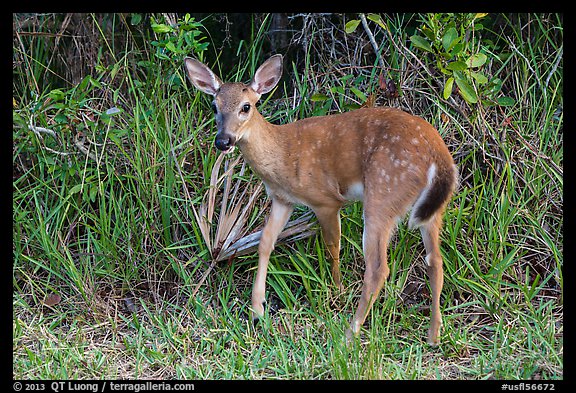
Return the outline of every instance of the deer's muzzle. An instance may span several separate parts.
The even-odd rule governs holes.
[[[225,153],[230,153],[233,149],[235,145],[235,138],[229,135],[225,134],[217,134],[215,142],[215,146],[220,150]]]

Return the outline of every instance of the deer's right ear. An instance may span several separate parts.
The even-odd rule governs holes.
[[[185,68],[189,79],[195,87],[203,92],[215,96],[222,83],[222,81],[214,74],[212,70],[202,63],[195,59],[188,57],[184,59]]]

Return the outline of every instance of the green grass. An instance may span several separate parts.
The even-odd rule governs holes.
[[[249,319],[250,293],[257,262],[255,253],[214,265],[195,216],[210,185],[210,176],[218,154],[212,143],[215,127],[208,99],[188,85],[178,58],[159,59],[149,41],[169,39],[159,34],[141,42],[126,33],[124,45],[117,45],[103,30],[100,62],[94,74],[69,88],[41,86],[45,53],[40,36],[22,35],[15,39],[14,53],[24,61],[14,76],[13,151],[13,377],[19,379],[126,379],[563,379],[563,163],[562,64],[556,55],[562,50],[562,20],[556,15],[525,15],[523,21],[504,15],[503,29],[493,32],[507,57],[491,61],[491,73],[503,80],[503,92],[517,101],[510,107],[476,106],[461,114],[445,100],[426,72],[412,65],[402,73],[402,98],[377,104],[409,107],[434,124],[444,137],[460,168],[461,183],[447,210],[442,235],[445,276],[441,345],[435,349],[425,343],[429,320],[429,294],[420,235],[401,223],[389,247],[391,274],[357,341],[346,347],[343,336],[359,298],[363,276],[361,204],[353,204],[342,210],[342,268],[345,293],[339,294],[334,287],[319,235],[277,247],[271,258],[267,283],[268,313],[255,327]],[[322,43],[320,18],[303,67],[286,63],[287,80],[274,96],[264,97],[260,111],[277,123],[358,104],[361,97],[349,88],[378,95],[378,71],[363,67],[343,78],[317,50]],[[250,71],[264,59],[262,42],[269,17],[263,27],[253,28],[254,43],[239,44],[242,61],[232,72],[232,79],[246,80]],[[387,18],[397,43],[409,43],[407,28],[415,18]],[[247,220],[252,231],[262,224],[267,208],[262,194]],[[414,61],[395,44],[386,60],[402,68]],[[318,101],[309,100],[315,92],[329,97]],[[249,181],[249,171],[234,181]],[[109,108],[119,108],[119,114],[105,114]]]

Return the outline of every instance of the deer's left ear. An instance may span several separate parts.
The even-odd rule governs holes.
[[[271,57],[262,64],[257,70],[249,86],[257,93],[261,95],[269,92],[276,86],[280,79],[282,74],[282,55],[278,54]]]
[[[211,95],[215,95],[222,84],[222,81],[216,76],[212,70],[202,63],[188,56],[184,61],[186,71],[189,79],[195,87],[204,92]]]

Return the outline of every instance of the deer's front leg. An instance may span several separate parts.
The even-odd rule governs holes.
[[[293,210],[293,206],[273,198],[272,203],[271,212],[267,222],[264,227],[261,237],[259,247],[259,257],[258,268],[254,284],[252,295],[252,307],[253,319],[256,319],[264,315],[265,287],[265,283],[270,255],[273,249],[278,236],[286,224]]]

